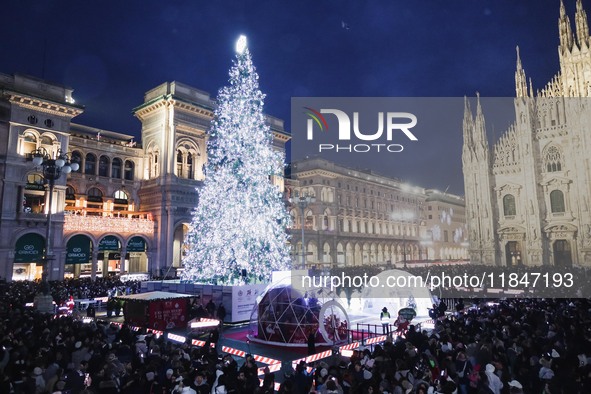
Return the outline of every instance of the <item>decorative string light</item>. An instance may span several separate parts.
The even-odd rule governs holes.
[[[95,216],[65,215],[64,231],[71,232],[76,232],[81,231],[93,233],[101,233],[110,232],[133,233],[151,235],[154,233],[154,222],[149,219],[130,218],[122,217]]]
[[[272,148],[272,133],[265,121],[263,110],[264,94],[259,90],[258,79],[245,38],[240,37],[236,58],[230,72],[230,84],[219,91],[216,110],[211,126],[204,186],[199,191],[199,203],[193,214],[193,218],[185,243],[184,270],[182,276],[184,281],[224,284],[242,284],[249,281],[269,281],[272,271],[289,269],[290,261],[286,229],[290,218],[284,205],[280,191],[269,180],[274,176],[283,176],[282,155]]]

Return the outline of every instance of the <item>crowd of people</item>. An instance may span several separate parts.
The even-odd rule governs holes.
[[[0,288],[8,302],[0,303],[0,393],[31,394],[124,393],[158,394],[181,393],[224,393],[229,392],[252,393],[255,389],[264,392],[257,376],[257,367],[252,357],[248,357],[240,367],[231,356],[220,357],[215,347],[209,346],[210,341],[202,348],[167,341],[164,336],[156,336],[144,330],[136,331],[124,324],[98,320],[85,321],[69,315],[58,317],[37,312],[26,304],[31,302],[41,288],[38,282],[0,282]],[[88,298],[110,296],[115,292],[132,293],[139,291],[139,282],[121,282],[115,279],[99,279],[93,283],[85,279],[51,283],[51,292],[57,303],[66,302],[71,296]],[[212,300],[204,308],[206,316],[225,314],[223,305],[216,307]],[[265,385],[272,393],[274,381]],[[217,340],[213,334],[209,340],[214,344]],[[267,382],[274,375],[268,374]]]
[[[452,393],[501,394],[526,393],[544,394],[591,393],[591,299],[510,299],[474,304],[467,299],[452,306],[436,322],[433,330],[423,331],[410,324],[406,332],[371,348],[363,348],[346,357],[340,354],[308,365],[301,362],[294,371],[269,372],[257,377],[257,365],[251,356],[238,360],[229,355],[223,355],[208,344],[200,348],[168,341],[144,331],[133,331],[129,326],[96,320],[86,323],[69,316],[59,318],[40,314],[24,305],[32,300],[39,289],[38,284],[30,282],[0,282],[0,289],[8,302],[0,303],[0,393],[68,394],[87,393],[197,393],[201,394],[252,393],[272,393],[276,378],[281,384],[280,393],[309,394],[379,394]],[[113,292],[138,292],[139,282],[122,283],[114,279],[100,279],[94,282],[82,279],[52,283],[52,293],[57,302],[71,296],[88,298],[106,296]],[[220,310],[212,301],[203,307],[195,304],[195,311],[212,315]]]
[[[490,302],[468,307],[439,319],[431,332],[421,332],[411,325],[405,335],[377,346],[354,352],[350,359],[336,358],[320,362],[310,374],[303,363],[297,367],[294,376],[284,382],[280,393],[306,394],[312,391],[324,394],[377,393],[409,394],[414,393],[460,393],[494,394],[519,393],[551,394],[591,393],[591,302],[586,299],[511,299],[498,302]]]
[[[141,282],[136,280],[122,282],[118,277],[106,277],[104,278],[96,278],[94,281],[89,278],[66,279],[61,281],[50,281],[49,285],[52,297],[56,304],[61,305],[68,301],[70,298],[79,299],[89,299],[103,297],[111,297],[119,294],[135,294],[140,292],[140,288]],[[17,307],[34,301],[35,296],[42,290],[42,284],[38,281],[16,281],[10,282],[0,281],[0,291],[3,296],[3,300]]]

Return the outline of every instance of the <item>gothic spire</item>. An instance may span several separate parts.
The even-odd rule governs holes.
[[[563,51],[568,50],[569,52],[572,48],[573,40],[573,36],[571,28],[570,20],[566,14],[564,5],[563,0],[561,0],[560,5],[560,14],[559,21],[560,45],[560,49]]]
[[[524,69],[523,69],[520,57],[519,46],[516,47],[517,59],[516,70],[515,75],[516,93],[516,97],[528,97],[527,85],[527,81]]]
[[[472,131],[474,126],[474,122],[472,112],[469,101],[465,95],[464,100],[464,117],[463,124],[464,144],[472,147],[473,143],[472,138]]]
[[[473,138],[475,144],[479,143],[482,150],[486,152],[488,149],[488,141],[486,136],[486,132],[485,119],[482,111],[482,107],[480,101],[480,96],[477,91],[477,107],[475,119],[474,133]]]
[[[464,109],[463,132],[463,150],[462,159],[465,164],[470,165],[473,159],[474,145],[473,139],[474,121],[471,108],[470,103],[467,97],[465,95],[464,100]]]
[[[585,10],[583,8],[581,0],[577,0],[576,7],[575,19],[576,33],[576,37],[579,48],[587,47],[589,43],[589,29],[587,17]]]

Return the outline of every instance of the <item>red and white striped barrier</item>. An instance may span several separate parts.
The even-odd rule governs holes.
[[[158,338],[160,336],[164,335],[164,332],[159,330],[151,329],[147,329],[147,331],[154,334]]]
[[[339,347],[339,352],[341,352],[345,350],[350,350],[357,349],[361,344],[358,342],[353,342],[353,343],[345,345]]]
[[[191,340],[191,345],[199,347],[204,347],[206,344],[206,342],[201,340],[200,340],[195,339]],[[215,347],[215,345],[214,343],[210,343],[210,347]]]
[[[185,343],[186,341],[186,337],[182,336],[176,334],[168,333],[167,338],[170,340],[180,343]]]
[[[223,352],[238,356],[239,357],[245,357],[246,353],[244,351],[229,347],[225,346],[222,347],[222,352]]]
[[[276,364],[281,364],[281,361],[267,357],[262,356],[254,354],[253,353],[253,357],[255,361],[262,363],[271,365]]]
[[[258,368],[257,373],[258,376],[266,374],[265,373],[265,368],[269,368],[269,372],[276,372],[280,370],[281,369],[281,365],[280,363],[278,364],[273,364],[263,367]]]
[[[332,350],[326,350],[326,351],[314,354],[304,358],[299,359],[292,361],[292,367],[295,369],[298,364],[302,361],[308,363],[316,361],[332,356]]]
[[[366,345],[374,344],[386,341],[387,337],[386,335],[376,337],[367,339],[365,342]]]

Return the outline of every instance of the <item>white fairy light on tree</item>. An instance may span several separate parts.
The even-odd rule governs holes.
[[[181,278],[186,281],[236,285],[254,281],[270,281],[271,271],[290,269],[290,262],[286,228],[289,223],[289,216],[282,200],[280,190],[270,182],[270,176],[283,176],[283,162],[281,154],[272,148],[272,131],[265,122],[263,111],[264,94],[259,90],[258,77],[245,39],[242,35],[236,45],[236,58],[230,72],[230,84],[219,91],[214,118],[211,125],[206,168],[206,176],[185,242],[186,252],[183,261],[185,268]]]

